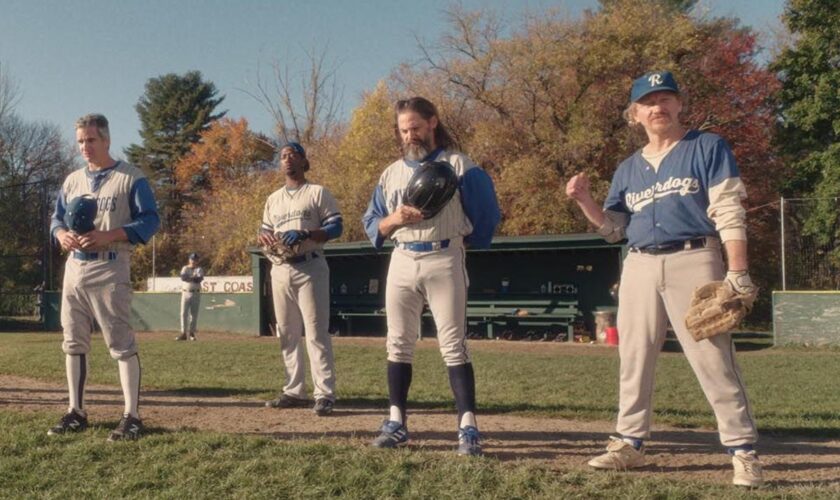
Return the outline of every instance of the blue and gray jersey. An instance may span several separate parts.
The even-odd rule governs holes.
[[[691,130],[687,133],[662,160],[657,170],[638,151],[620,164],[615,174],[604,206],[605,210],[629,215],[629,221],[625,230],[629,246],[639,248],[665,246],[700,237],[721,235],[723,239],[745,239],[743,210],[739,202],[745,195],[735,160],[730,148],[719,135]]]

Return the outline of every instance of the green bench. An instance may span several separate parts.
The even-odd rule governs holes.
[[[485,326],[487,338],[494,340],[496,327],[504,327],[509,328],[522,325],[545,326],[558,326],[566,329],[566,340],[573,342],[574,322],[581,314],[576,300],[562,300],[555,298],[494,297],[469,298],[466,313],[469,326]],[[331,315],[346,321],[348,335],[352,335],[353,318],[366,318],[385,317],[384,300],[375,296],[336,296],[331,299]],[[429,310],[424,310],[423,317],[431,317]]]

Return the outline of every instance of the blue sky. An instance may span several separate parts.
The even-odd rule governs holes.
[[[117,0],[0,0],[0,63],[20,87],[21,98],[16,111],[26,119],[51,122],[61,126],[70,140],[74,119],[88,112],[103,112],[112,123],[112,153],[119,157],[124,147],[139,140],[139,121],[134,107],[149,78],[172,72],[201,71],[226,97],[221,106],[231,118],[246,117],[254,129],[271,133],[272,121],[265,108],[239,89],[254,90],[258,68],[267,77],[274,59],[294,69],[308,67],[303,51],[326,47],[344,94],[342,111],[344,119],[359,102],[362,93],[370,89],[400,63],[416,61],[420,56],[414,34],[433,42],[446,27],[441,13],[452,3],[447,0],[308,0],[237,0],[153,0],[139,1]],[[700,0],[700,9],[714,16],[732,16],[765,33],[778,24],[784,0]],[[491,9],[514,25],[522,14],[555,7],[575,18],[585,9],[598,7],[597,0],[546,0],[538,1],[460,0],[468,10]]]

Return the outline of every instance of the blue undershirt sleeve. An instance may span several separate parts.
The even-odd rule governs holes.
[[[461,200],[465,214],[473,225],[473,231],[470,235],[466,236],[464,241],[472,248],[489,248],[492,241],[493,234],[501,219],[501,214],[492,179],[482,168],[471,168],[462,176],[459,187],[461,196]]]
[[[131,213],[132,222],[123,227],[128,237],[129,242],[133,244],[144,243],[148,242],[160,227],[160,219],[157,211],[156,202],[150,186],[146,178],[139,178],[132,186],[129,197],[129,205]]]
[[[362,222],[366,233],[376,249],[383,247],[384,237],[379,232],[379,224],[382,219],[388,215],[388,213],[383,192],[381,185],[377,184],[365,213],[362,218]]]
[[[340,237],[343,231],[343,223],[340,217],[338,219],[323,226],[320,228],[326,233],[328,241]]]
[[[67,229],[67,228],[63,220],[66,212],[66,196],[62,188],[57,198],[55,209],[51,218],[50,233],[53,238],[55,238],[55,232],[59,229]]]

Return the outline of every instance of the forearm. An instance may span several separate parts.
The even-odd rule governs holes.
[[[603,209],[590,197],[587,197],[576,201],[584,215],[596,228],[600,228],[605,223],[605,217]]]
[[[379,234],[384,238],[389,238],[392,233],[401,227],[401,224],[397,220],[396,214],[392,214],[380,220],[378,227]]]
[[[747,245],[747,240],[729,240],[724,242],[724,247],[726,252],[729,271],[743,271],[748,270]]]

